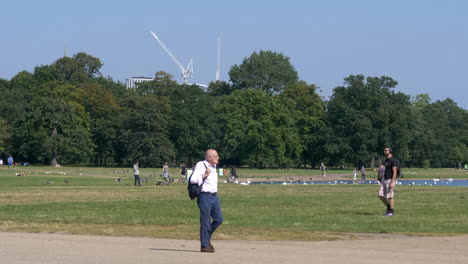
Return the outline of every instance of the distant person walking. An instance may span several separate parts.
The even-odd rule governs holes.
[[[140,179],[139,165],[139,161],[137,160],[136,160],[133,165],[134,182],[134,186],[141,186]]]
[[[169,167],[167,162],[165,162],[165,164],[163,166],[163,176],[166,181],[169,180]]]
[[[362,180],[364,181],[366,178],[366,170],[364,166],[361,167],[361,172]]]
[[[3,160],[4,159],[0,158],[0,169],[3,165]]]
[[[9,169],[12,165],[13,167],[14,161],[14,160],[11,154],[10,154],[7,160],[8,166]]]
[[[394,207],[394,191],[396,183],[398,162],[393,156],[392,149],[389,147],[385,147],[384,152],[386,159],[384,162],[385,171],[384,174],[384,180],[381,182],[379,191],[378,196],[387,207],[386,214],[385,212],[384,216],[395,216]]]
[[[325,167],[324,163],[321,163],[320,169],[321,171],[322,177],[326,177],[326,165]]]
[[[194,171],[190,180],[193,183],[198,183],[202,187],[200,195],[197,199],[197,203],[200,211],[200,232],[201,252],[215,253],[215,249],[211,243],[211,237],[218,227],[222,224],[223,220],[219,198],[217,194],[218,176],[216,172],[216,167],[219,161],[219,157],[217,151],[213,149],[206,150],[205,161],[201,161],[196,164]]]
[[[385,168],[383,164],[382,165],[381,164],[377,170],[377,180],[380,182],[378,183],[382,183],[383,179],[384,181]]]
[[[236,169],[237,168],[233,167],[231,169],[231,179],[233,179],[233,180],[238,178],[237,171],[236,173]]]
[[[357,170],[355,169],[353,169],[353,180],[356,180],[357,176]]]
[[[187,168],[186,164],[184,163],[186,162],[182,162],[180,166],[180,170],[181,180],[184,181],[186,180]]]

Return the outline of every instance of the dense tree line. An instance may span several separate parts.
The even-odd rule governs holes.
[[[37,164],[77,164],[101,166],[110,165],[128,165],[137,158],[144,167],[160,167],[165,162],[180,164],[182,160],[191,164],[202,157],[206,148],[217,148],[222,156],[222,163],[228,165],[263,167],[286,167],[311,166],[324,162],[330,165],[371,166],[381,158],[383,147],[388,145],[393,147],[397,156],[405,166],[446,167],[468,162],[468,113],[450,99],[432,102],[428,95],[422,94],[413,98],[395,90],[398,82],[390,77],[366,77],[362,75],[352,75],[345,78],[343,86],[336,87],[328,102],[317,94],[318,87],[300,80],[288,57],[272,51],[255,52],[239,65],[233,65],[229,72],[230,82],[217,81],[210,84],[206,92],[196,85],[178,84],[172,76],[162,71],[156,73],[153,81],[141,83],[134,89],[128,89],[121,83],[102,76],[100,69],[103,64],[99,59],[85,53],[59,59],[52,64],[39,66],[31,73],[23,71],[9,80],[0,79],[0,154],[3,159],[11,153],[19,161]]]

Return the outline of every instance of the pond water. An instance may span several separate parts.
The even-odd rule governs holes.
[[[348,180],[340,180],[336,181],[265,181],[261,182],[239,183],[245,185],[249,184],[256,185],[268,184],[281,185],[327,185],[343,185],[350,184],[348,185],[359,184],[373,184],[377,185],[379,183],[375,180],[358,181]],[[468,180],[464,179],[463,180],[443,179],[433,179],[431,180],[397,180],[397,185],[422,186],[468,186]]]

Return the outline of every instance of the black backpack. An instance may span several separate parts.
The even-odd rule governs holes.
[[[206,179],[206,177],[203,181],[201,185],[198,185],[198,183],[193,184],[192,182],[191,184],[191,178],[193,175],[195,171],[195,169],[194,169],[188,180],[188,193],[191,200],[193,200],[199,196],[201,191],[202,186],[204,183]],[[207,169],[206,165],[203,161],[203,165],[205,166],[205,169]]]
[[[401,162],[400,164],[399,160],[395,159],[395,160],[397,164],[397,178],[403,178],[404,176],[405,175],[401,174]]]

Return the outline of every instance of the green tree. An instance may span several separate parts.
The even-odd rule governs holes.
[[[228,83],[224,81],[218,81],[214,82],[211,82],[208,86],[207,92],[211,95],[213,96],[217,96],[228,95],[232,93],[234,89],[233,90],[233,86]]]
[[[325,148],[333,152],[328,154],[333,162],[352,161],[356,166],[367,165],[376,157],[382,157],[382,146],[389,145],[398,151],[398,158],[406,161],[409,157],[408,145],[410,140],[409,130],[411,119],[411,105],[409,101],[409,96],[393,91],[398,82],[387,76],[378,77],[365,77],[361,75],[351,75],[345,79],[345,86],[336,87],[327,107],[327,114],[329,129],[332,133]]]
[[[65,78],[65,79],[74,83],[78,83],[87,82],[91,78],[96,77],[100,77],[101,75],[100,71],[99,71],[103,64],[101,63],[99,59],[85,53],[81,53],[75,54],[72,58],[68,57],[64,57],[59,59],[53,64]]]
[[[8,153],[5,153],[5,150],[9,148],[8,144],[8,140],[10,136],[9,130],[9,126],[7,122],[7,121],[2,118],[0,118],[0,156],[1,156]],[[9,82],[6,80],[0,78],[0,94],[5,95],[1,97],[0,98],[0,112],[4,114],[9,113],[3,110],[6,103],[6,101],[4,97],[9,91]]]
[[[260,52],[254,52],[249,58],[245,58],[241,65],[233,65],[229,71],[229,75],[234,89],[253,89],[263,91],[270,95],[281,93],[285,87],[298,81],[298,76],[297,72],[289,60],[289,58],[280,53],[269,51],[265,51],[261,50]]]
[[[167,100],[161,100],[158,96],[153,94],[145,95],[139,95],[134,92],[130,92],[122,101],[122,106],[127,109],[123,111],[125,115],[122,129],[118,131],[117,142],[120,146],[117,150],[116,155],[116,160],[122,164],[130,164],[135,160],[139,160],[142,167],[160,167],[164,162],[173,160],[175,155],[173,145],[169,138],[169,129],[170,105]]]
[[[60,72],[58,68],[50,65],[44,65],[46,66],[35,67],[34,74],[34,78],[36,81],[37,85],[53,81],[64,81],[65,77],[62,72]]]
[[[16,120],[13,138],[13,142],[20,158],[32,162],[40,162],[44,164],[53,164],[57,162],[65,164],[74,164],[87,163],[92,155],[94,146],[91,138],[89,120],[89,116],[85,111],[84,107],[74,101],[76,89],[74,86],[58,82],[49,82],[40,86],[38,96],[31,101],[31,111],[27,112],[23,117]]]
[[[3,154],[8,154],[4,151],[8,148],[7,143],[7,142],[9,139],[10,138],[9,127],[6,121],[2,119],[0,119],[0,156]]]
[[[93,141],[96,147],[95,150],[95,155],[92,159],[95,165],[106,165],[109,159],[112,161],[112,157],[114,156],[114,147],[117,143],[117,137],[116,139],[117,130],[122,127],[122,110],[117,100],[111,92],[100,84],[92,83],[80,84],[77,93],[77,101],[84,106],[86,111],[91,116],[91,132]]]
[[[98,84],[102,86],[108,91],[112,93],[112,95],[116,98],[120,98],[125,97],[128,91],[124,83],[120,82],[114,82],[112,78],[108,77],[98,77],[94,79],[94,83]]]
[[[153,81],[148,82],[138,83],[135,89],[136,93],[140,95],[144,95],[151,94],[159,96],[160,98],[164,96],[167,97],[172,94],[173,90],[178,86],[177,82],[174,80],[172,75],[168,73],[163,71],[158,71],[160,72],[155,73],[155,77]]]
[[[171,140],[175,146],[176,154],[178,160],[188,162],[189,165],[203,157],[205,152],[209,148],[218,148],[220,139],[220,124],[215,109],[217,99],[211,96],[195,85],[190,86],[186,85],[182,85],[175,89],[171,97],[171,105],[172,110],[171,115],[170,130]]]
[[[237,160],[242,164],[247,164],[258,167],[273,166],[288,167],[292,166],[299,157],[301,149],[299,136],[294,126],[294,120],[291,116],[289,111],[275,98],[267,95],[262,91],[254,90],[246,90],[242,91],[236,90],[231,95],[222,97],[219,103],[217,112],[222,123],[223,145],[220,152],[224,154],[226,159]]]
[[[64,57],[59,59],[53,64],[60,72],[65,78],[67,80],[76,83],[82,82],[86,81],[87,77],[87,75],[83,68],[75,59],[67,57]]]
[[[429,144],[425,146],[420,145],[415,147],[429,147],[427,159],[429,160],[432,167],[450,167],[460,162],[467,161],[459,159],[466,157],[466,146],[468,142],[468,114],[466,110],[462,109],[451,99],[447,99],[443,101],[437,101],[424,107],[422,110],[422,114],[424,122],[424,129],[430,132],[429,142],[425,141],[421,143]]]
[[[8,82],[6,84],[4,88],[4,92],[0,98],[0,109],[3,114],[4,112],[4,117],[7,123],[11,124],[17,119],[23,116],[30,108],[30,104],[32,100],[36,97],[37,91],[37,82],[33,74],[23,71],[16,75]]]
[[[320,97],[316,92],[317,87],[314,85],[308,85],[305,81],[300,81],[291,85],[287,86],[283,93],[279,96],[280,102],[283,105],[287,108],[295,122],[294,126],[297,130],[300,139],[300,143],[302,147],[301,156],[304,166],[310,163],[318,162],[323,156],[320,150],[320,145],[323,136],[319,133],[320,129],[325,125],[325,107],[324,103]]]
[[[79,52],[73,56],[73,58],[81,67],[86,75],[87,78],[100,77],[103,75],[100,73],[100,69],[103,65],[103,63],[97,58],[83,52]]]

